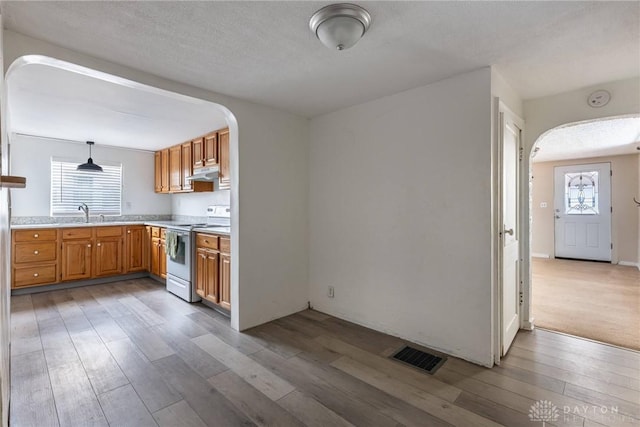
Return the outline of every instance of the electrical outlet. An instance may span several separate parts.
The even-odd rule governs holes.
[[[548,204],[547,206],[547,202],[541,202],[540,205],[541,208],[547,208]]]
[[[330,298],[334,298],[334,288],[333,286],[329,286],[328,289],[328,297]]]

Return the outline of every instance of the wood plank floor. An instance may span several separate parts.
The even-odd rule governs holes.
[[[534,258],[532,264],[532,293],[533,299],[532,310],[536,326],[573,335],[637,350],[640,350],[640,271],[635,267],[615,265],[608,263],[555,259],[546,259]]]
[[[304,311],[239,334],[231,329],[227,319],[200,304],[189,304],[166,292],[162,286],[148,278],[109,284],[12,297],[12,379],[10,417],[12,426],[271,426],[534,426],[529,417],[531,407],[541,400],[550,401],[559,411],[545,414],[546,425],[595,426],[640,425],[640,354],[545,331],[520,332],[510,352],[499,368],[487,369],[450,357],[434,376],[424,374],[386,357],[405,342],[315,311]]]

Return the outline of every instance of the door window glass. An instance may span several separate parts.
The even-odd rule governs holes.
[[[591,172],[565,173],[565,214],[572,215],[595,215],[599,214],[598,201],[598,190],[599,186],[598,181],[599,176],[596,170]]]

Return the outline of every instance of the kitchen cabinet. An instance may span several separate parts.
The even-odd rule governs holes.
[[[192,140],[192,157],[193,155],[192,164],[192,168],[195,169],[205,166],[205,150],[204,137],[200,137]]]
[[[212,132],[204,136],[204,166],[213,166],[218,164],[218,132]]]
[[[58,229],[35,229],[31,230],[12,230],[12,288],[16,288],[55,283],[59,282],[59,254]]]
[[[151,231],[150,254],[150,272],[155,275],[162,278],[166,278],[166,263],[165,240],[165,229],[160,227],[150,227]]]
[[[219,305],[227,310],[231,310],[231,266],[230,243],[230,239],[221,237],[220,242],[219,271]]]
[[[231,188],[230,172],[229,129],[224,129],[218,132],[219,158],[219,189],[225,189],[227,190]]]
[[[162,155],[161,151],[156,151],[154,158],[154,192],[158,193],[162,192]]]
[[[192,190],[192,182],[186,178],[193,174],[192,147],[192,142],[186,142],[180,146],[181,150],[182,176],[181,175],[182,191],[188,192]]]
[[[226,310],[231,310],[231,292],[230,287],[231,270],[230,241],[228,237],[205,233],[196,233],[196,280],[195,285],[196,293],[202,298],[217,305]]]
[[[169,192],[179,192],[183,190],[182,179],[183,181],[182,162],[181,158],[182,152],[182,145],[177,145],[169,148]]]
[[[93,230],[90,226],[80,228],[67,228],[61,229],[62,244],[61,245],[62,250],[61,257],[61,281],[68,281],[84,279],[88,279],[92,277],[93,240]]]
[[[125,243],[125,273],[144,271],[148,269],[148,259],[147,248],[146,227],[142,225],[135,225],[131,226],[126,226]]]
[[[161,193],[168,193],[170,189],[169,176],[169,148],[161,150]]]
[[[124,249],[123,226],[102,226],[100,227],[89,227],[62,229],[62,252],[61,256],[62,268],[61,281],[68,281],[117,275],[123,273],[123,255]]]

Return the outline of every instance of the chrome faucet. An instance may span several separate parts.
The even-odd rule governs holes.
[[[78,206],[78,210],[82,210],[84,212],[85,216],[85,222],[88,223],[89,223],[89,208],[87,204],[86,203],[82,203]]]

